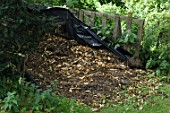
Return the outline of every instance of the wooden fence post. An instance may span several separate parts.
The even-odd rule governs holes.
[[[139,23],[138,32],[138,39],[136,43],[136,50],[134,56],[134,57],[138,57],[139,58],[140,51],[141,49],[141,45],[142,37],[144,26],[144,19],[139,19]]]
[[[89,21],[90,19],[89,25],[92,27],[94,27],[94,23],[95,19],[94,21],[95,17],[95,12],[93,11],[91,11],[91,15],[88,17],[90,18]]]
[[[102,28],[105,29],[106,27],[106,23],[107,19],[105,14],[103,14],[102,17]]]
[[[138,32],[138,39],[136,43],[136,50],[133,56],[129,59],[128,64],[130,67],[143,67],[142,61],[140,60],[139,56],[141,48],[141,43],[143,31],[144,21],[144,19],[138,19],[138,25],[139,23]]]
[[[132,13],[130,11],[128,14],[128,18],[126,20],[126,31],[130,30],[131,32],[132,26]]]
[[[84,12],[81,8],[81,10],[79,10],[79,21],[80,19],[83,23],[84,21]]]
[[[114,40],[118,40],[116,39],[122,35],[121,24],[120,18],[119,14],[115,14],[115,20],[113,32],[113,36]]]
[[[132,31],[132,13],[130,12],[129,11],[128,16],[126,19],[126,32],[128,33]],[[125,49],[130,52],[131,45],[127,43],[126,45],[125,43]]]

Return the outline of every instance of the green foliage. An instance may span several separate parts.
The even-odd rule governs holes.
[[[120,46],[123,44],[129,44],[131,45],[136,43],[137,39],[137,35],[131,31],[127,31],[123,33],[123,35],[117,38],[117,40],[114,39],[112,35],[114,34],[112,33],[113,27],[111,26],[113,22],[110,22],[109,24],[110,26],[105,27],[107,28],[102,28],[102,26],[99,26],[92,28],[96,30],[98,35],[102,36],[101,40],[104,40],[108,42],[111,47],[111,45],[113,46],[114,44],[115,48],[121,47]]]
[[[106,40],[111,43],[113,43],[112,33],[111,33],[110,29],[106,28],[100,28],[103,26],[97,28],[99,29],[96,31],[98,31],[97,34],[99,35],[103,35],[101,39],[102,40]]]
[[[42,4],[48,6],[66,6],[70,8],[74,8],[87,9],[91,9],[95,10],[95,2],[99,1],[97,0],[33,0],[31,1],[38,4]]]
[[[155,72],[157,75],[162,75],[169,76],[170,74],[169,70],[170,66],[169,59],[170,58],[169,53],[169,41],[170,43],[169,36],[170,38],[169,28],[170,24],[169,23],[169,17],[167,16],[168,12],[166,10],[161,12],[158,11],[161,9],[155,10],[157,11],[150,12],[151,8],[148,12],[147,17],[145,14],[146,18],[145,29],[145,34],[143,38],[143,43],[142,41],[143,46],[141,56],[145,62],[146,59],[146,67],[149,68],[154,68],[156,69]]]
[[[143,34],[142,45],[142,50],[140,56],[143,61],[146,65],[147,68],[150,68],[155,69],[155,73],[159,75],[161,75],[170,76],[170,72],[169,70],[170,66],[169,59],[170,58],[169,53],[169,48],[170,38],[169,40],[170,34],[170,16],[169,18],[170,12],[170,7],[169,9],[170,3],[166,0],[155,0],[157,1],[148,0],[144,1],[140,0],[131,0],[125,2],[125,6],[128,8],[122,8],[115,5],[109,4],[98,5],[96,6],[98,11],[106,13],[113,13],[113,14],[117,13],[123,15],[127,14],[128,12],[132,12],[134,17],[141,18],[145,18],[144,35]],[[121,42],[135,42],[136,38],[135,34],[137,34],[137,32],[136,31],[132,31],[131,35],[127,35],[130,33],[123,33],[124,35],[118,40]],[[132,37],[133,38],[128,38],[128,37]],[[119,43],[118,46],[120,46]]]
[[[97,3],[96,8],[97,11],[106,13],[113,14],[118,13],[116,14],[121,14],[126,13],[123,11],[125,10],[120,7],[117,7],[114,3],[113,5],[111,4],[104,4],[102,5],[98,4]]]
[[[0,5],[0,33],[1,31],[0,38],[0,58],[1,56],[0,63],[1,61],[0,68],[0,75],[2,75],[5,73],[9,73],[10,76],[14,75],[18,68],[17,65],[23,63],[27,54],[36,48],[41,37],[46,33],[47,33],[51,32],[54,28],[55,26],[51,23],[53,23],[53,19],[44,16],[39,12],[36,10],[32,11],[30,10],[29,12],[28,8],[30,4],[25,1],[21,0],[1,0]]]
[[[61,6],[65,5],[66,1],[67,0],[28,0],[31,1],[33,3],[46,5],[47,6]]]
[[[126,31],[118,40],[119,43],[125,43],[132,44],[136,43],[137,39],[137,35],[130,31]]]
[[[3,103],[5,104],[1,107],[1,109],[6,110],[12,111],[13,110],[16,112],[18,112],[18,106],[17,108],[18,104],[18,100],[17,102],[18,98],[16,96],[16,92],[8,92],[7,94],[7,98],[6,96],[2,102]]]
[[[27,83],[21,78],[20,80],[16,81],[8,79],[2,81],[1,79],[0,82],[4,84],[2,85],[6,88],[7,92],[7,96],[6,94],[5,96],[0,94],[1,98],[2,97],[4,98],[0,99],[0,112],[7,112],[11,113],[18,112],[22,113],[29,112],[35,112],[42,113],[47,112],[54,113],[58,112],[61,113],[89,113],[92,111],[89,109],[82,105],[80,105],[73,100],[70,100],[64,97],[56,95],[53,91],[58,90],[54,87],[55,83],[51,84],[51,87],[47,90],[37,89],[35,85],[28,83]],[[11,86],[7,86],[9,81],[11,82]],[[2,89],[1,87],[0,92]]]

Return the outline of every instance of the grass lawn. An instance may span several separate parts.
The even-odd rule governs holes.
[[[170,96],[169,98],[170,92],[170,86],[169,84],[165,84],[165,85],[159,88],[159,92],[157,94],[153,95],[146,100],[146,101],[139,105],[138,103],[129,102],[112,106],[106,107],[108,108],[104,108],[98,113],[170,113]]]

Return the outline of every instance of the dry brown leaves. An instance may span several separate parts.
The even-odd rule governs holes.
[[[78,44],[75,40],[67,40],[61,37],[53,36],[48,36],[43,39],[39,46],[38,50],[33,53],[29,55],[29,59],[27,63],[28,72],[31,73],[33,78],[44,88],[52,82],[52,81],[57,80],[57,88],[56,93],[67,97],[76,99],[79,102],[84,103],[93,107],[97,107],[98,108],[102,107],[107,104],[117,102],[122,102],[122,100],[127,101],[134,97],[137,97],[137,101],[139,101],[139,104],[144,102],[150,95],[150,94],[155,92],[155,91],[160,85],[157,79],[154,77],[151,79],[145,76],[145,71],[138,69],[130,69],[125,63],[121,61],[112,53],[106,50],[102,49],[96,49]],[[141,90],[146,88],[146,92]]]

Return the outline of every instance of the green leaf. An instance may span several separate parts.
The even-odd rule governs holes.
[[[1,108],[2,109],[7,110],[7,109],[9,105],[8,104],[4,104]]]
[[[36,96],[35,100],[35,104],[36,104],[40,103],[41,99],[40,95],[38,96]]]
[[[105,33],[107,35],[109,35],[111,32],[107,30]]]
[[[98,35],[102,33],[101,31],[97,31],[97,33]]]
[[[103,40],[104,40],[108,37],[104,36],[100,39]]]
[[[157,69],[156,72],[157,75],[160,75],[161,73],[160,69]]]
[[[124,40],[125,43],[127,43],[129,39],[127,35]]]
[[[119,45],[121,44],[116,44],[114,48],[116,49],[121,46]]]
[[[13,103],[18,106],[18,104],[17,100],[13,99],[15,100],[12,100]]]

